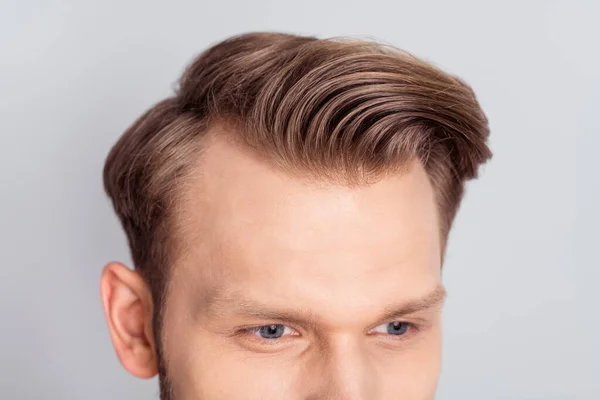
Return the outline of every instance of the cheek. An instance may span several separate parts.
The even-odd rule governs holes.
[[[219,341],[200,334],[194,337],[190,337],[188,341],[177,341],[177,349],[171,348],[169,368],[169,372],[177,395],[176,399],[229,400],[265,400],[286,398],[294,391],[293,382],[296,375],[293,366],[288,365],[282,366],[281,355],[257,355],[241,349],[233,349]]]
[[[391,351],[384,353],[377,359],[378,373],[381,383],[382,392],[386,395],[381,398],[394,398],[394,393],[403,392],[406,399],[430,400],[434,399],[440,374],[442,349],[442,337],[440,328],[436,327],[431,329],[414,343],[408,344],[399,351]]]

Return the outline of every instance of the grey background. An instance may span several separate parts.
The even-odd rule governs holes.
[[[94,1],[53,1],[0,1],[0,240],[2,263],[0,271],[0,399],[157,399],[157,381],[132,378],[122,369],[111,346],[100,303],[99,276],[105,262],[117,259],[130,263],[125,238],[101,188],[101,168],[109,148],[128,125],[149,106],[168,94],[182,69],[201,49],[232,34],[253,30],[278,30],[324,36],[349,35],[377,38],[410,51],[464,78],[475,90],[491,122],[494,159],[470,185],[451,237],[445,273],[449,296],[446,309],[444,365],[438,399],[598,399],[600,395],[600,312],[598,244],[600,182],[598,113],[600,109],[599,2],[595,1],[328,1]]]

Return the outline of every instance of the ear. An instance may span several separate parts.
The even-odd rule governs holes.
[[[139,273],[130,269],[121,263],[113,262],[105,266],[101,278],[101,295],[104,311],[112,342],[121,363],[129,373],[140,378],[150,378],[158,374],[157,360],[152,329],[153,306],[151,293],[147,285]]]

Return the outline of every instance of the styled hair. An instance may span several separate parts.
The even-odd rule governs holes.
[[[326,39],[275,32],[253,32],[230,37],[205,50],[185,70],[173,95],[153,106],[128,128],[109,153],[104,169],[104,185],[127,235],[134,265],[149,283],[156,303],[162,303],[169,268],[176,255],[177,241],[173,223],[183,182],[189,176],[203,149],[203,139],[215,125],[228,126],[227,132],[265,161],[292,174],[310,179],[357,185],[401,170],[416,156],[421,161],[434,187],[440,223],[443,253],[450,229],[463,195],[465,181],[477,177],[478,167],[493,156],[486,143],[489,135],[488,122],[471,88],[463,80],[395,47],[371,41],[339,37]]]

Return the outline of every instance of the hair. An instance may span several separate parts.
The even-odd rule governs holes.
[[[230,37],[203,51],[185,70],[172,96],[157,103],[131,125],[110,151],[104,167],[104,185],[126,233],[134,264],[149,284],[156,305],[155,336],[160,327],[160,316],[169,270],[176,256],[177,243],[173,223],[184,181],[193,171],[210,129],[218,125],[228,127],[227,132],[262,159],[290,173],[310,179],[356,185],[399,171],[416,157],[421,161],[434,188],[440,223],[443,261],[449,231],[463,196],[465,181],[478,177],[478,167],[493,156],[487,143],[489,134],[488,121],[469,85],[462,80],[415,56],[392,46],[371,41],[338,37],[323,39],[277,32],[253,32]]]

